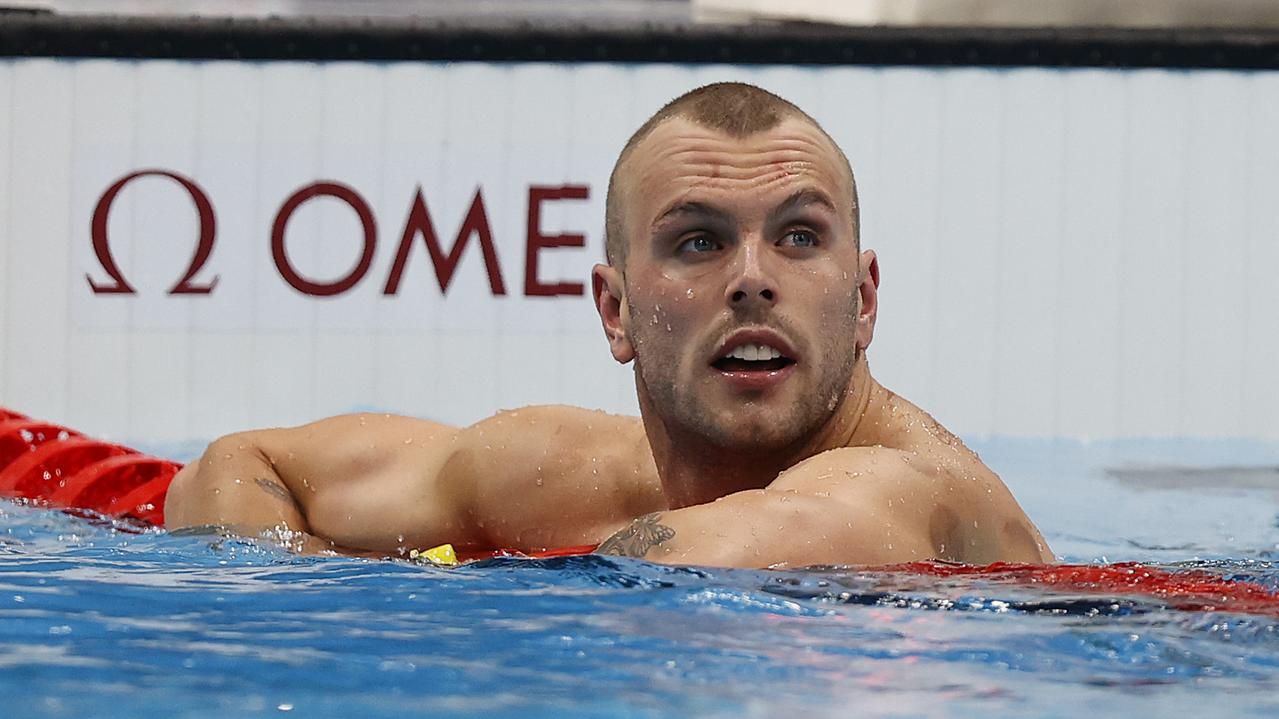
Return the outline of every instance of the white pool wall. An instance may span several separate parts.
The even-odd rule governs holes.
[[[164,441],[213,436],[251,426],[294,424],[360,407],[468,423],[504,407],[559,401],[632,414],[636,410],[631,372],[610,359],[588,294],[525,297],[529,186],[587,188],[588,199],[544,202],[539,233],[582,235],[584,244],[540,251],[540,281],[584,283],[603,251],[602,216],[608,172],[627,136],[663,102],[696,85],[728,79],[752,81],[793,100],[820,120],[850,156],[860,183],[864,246],[878,251],[884,280],[871,370],[884,382],[966,436],[1111,438],[1222,437],[1279,440],[1279,162],[1279,72],[1215,71],[535,64],[6,59],[0,70],[0,404],[107,436]],[[286,197],[318,180],[340,183],[358,192],[376,220],[376,251],[362,281],[336,297],[305,296],[286,283],[271,256],[272,225]],[[383,293],[418,186],[446,253],[479,187],[507,294],[494,297],[479,246],[472,237],[443,296],[421,238],[415,238],[397,295]],[[362,252],[361,228],[351,208],[322,197],[299,206],[286,227],[288,259],[302,276],[328,282],[349,273]],[[166,295],[191,261],[200,222],[185,189],[153,175],[126,184],[111,207],[107,229],[111,254],[136,295],[93,293],[110,279],[94,253],[90,222],[106,188],[132,172],[157,168],[191,179],[208,197],[217,221],[216,245],[192,284],[218,283],[208,295]]]

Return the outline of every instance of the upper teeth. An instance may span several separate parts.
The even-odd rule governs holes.
[[[758,344],[744,344],[732,350],[726,357],[749,361],[755,361],[776,359],[782,356],[781,352],[774,348],[766,345]]]

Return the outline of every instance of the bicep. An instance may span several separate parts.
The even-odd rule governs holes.
[[[243,437],[239,449],[254,449],[288,481],[289,489],[300,495],[305,492],[319,492],[352,479],[373,477],[420,454],[419,463],[446,450],[456,431],[453,427],[415,418],[367,413],[332,417],[298,427],[261,430],[235,435],[228,439]]]
[[[437,483],[439,469],[453,449],[457,429],[419,419],[389,415],[360,414],[335,417],[295,428],[264,430],[246,434],[245,451],[256,450],[273,469],[302,510],[313,533],[345,545],[368,549],[392,549],[401,544],[433,541],[446,523],[457,515],[449,496]]]

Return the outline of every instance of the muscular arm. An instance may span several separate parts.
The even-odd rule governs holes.
[[[933,559],[986,563],[997,561],[1052,562],[1052,555],[1035,529],[995,476],[964,478],[973,487],[960,485],[949,476],[918,471],[907,454],[880,448],[848,448],[817,455],[785,472],[767,488],[734,493],[716,502],[646,515],[622,528],[599,547],[598,553],[642,558],[665,563],[747,567],[800,566],[823,564],[885,564]]]
[[[438,482],[425,481],[435,476],[455,444],[457,429],[413,418],[366,414],[335,417],[297,428],[261,430],[230,435],[212,443],[201,458],[177,474],[166,498],[166,526],[173,528],[206,525],[224,526],[238,533],[254,535],[266,532],[297,532],[304,549],[359,549],[386,553],[400,546],[423,546],[448,532],[450,538],[435,543],[461,540],[456,492]]]
[[[403,548],[425,548],[449,542],[460,548],[540,549],[596,543],[621,522],[662,505],[655,472],[638,420],[565,407],[540,407],[504,412],[462,430],[411,418],[377,415],[355,415],[331,418],[298,428],[254,431],[221,438],[174,479],[166,503],[166,526],[220,525],[251,536],[281,528],[310,535],[303,549],[335,548],[345,553],[361,550],[386,555]]]

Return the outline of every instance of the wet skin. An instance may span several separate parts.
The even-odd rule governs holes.
[[[1053,560],[1041,536],[994,473],[925,412],[883,388],[871,377],[865,352],[874,337],[879,273],[874,252],[859,250],[855,233],[852,179],[830,140],[813,124],[794,118],[747,138],[733,138],[677,117],[663,123],[637,145],[618,171],[628,252],[624,267],[597,266],[593,276],[594,293],[611,353],[620,362],[633,362],[643,420],[566,407],[525,408],[458,429],[411,418],[365,415],[333,418],[299,428],[248,432],[221,439],[176,478],[165,505],[168,526],[222,524],[248,534],[271,530],[300,549],[388,554],[440,544],[532,550],[604,542],[599,551],[665,562],[757,567],[823,564],[875,564],[935,558],[971,562]],[[776,350],[782,357],[759,359],[760,345]]]
[[[703,503],[741,489],[761,488],[799,460],[847,443],[844,403],[861,398],[849,392],[853,365],[872,338],[876,307],[875,256],[857,251],[852,181],[833,145],[814,125],[794,118],[772,130],[738,140],[677,117],[657,127],[623,164],[621,189],[627,210],[622,222],[631,245],[624,270],[596,267],[596,292],[613,355],[619,362],[635,359],[640,402],[664,481],[678,506]],[[725,349],[743,341],[776,346],[789,362],[774,371],[724,371]]]

